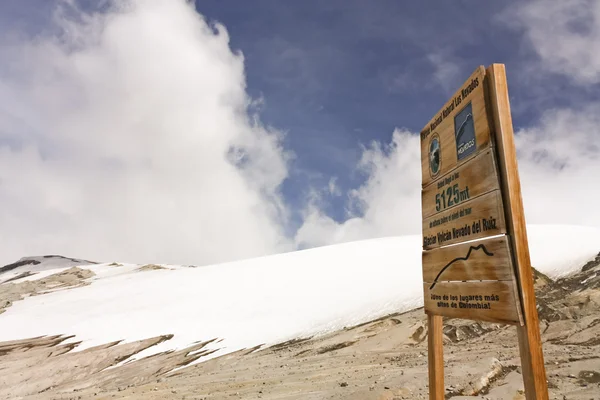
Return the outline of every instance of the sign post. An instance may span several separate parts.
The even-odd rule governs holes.
[[[442,326],[442,316],[517,325],[517,329],[525,390],[527,399],[548,399],[547,385],[535,298],[513,133],[505,70],[503,64],[493,64],[487,70],[480,66],[455,94],[421,131],[423,239],[423,282],[425,310],[428,316],[429,332],[429,367],[430,399],[444,400]]]

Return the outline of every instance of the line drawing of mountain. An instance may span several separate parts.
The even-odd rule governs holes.
[[[467,261],[470,257],[473,251],[479,250],[481,249],[487,256],[492,257],[494,256],[494,253],[489,252],[483,243],[475,247],[471,245],[466,256],[462,257],[456,258],[443,267],[437,275],[429,289],[432,290],[438,282],[438,280],[443,272],[455,263],[459,261]]]

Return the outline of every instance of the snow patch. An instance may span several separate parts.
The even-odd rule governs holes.
[[[595,258],[600,253],[600,228],[565,225],[527,225],[532,266],[553,279],[557,279],[579,271],[585,263]]]

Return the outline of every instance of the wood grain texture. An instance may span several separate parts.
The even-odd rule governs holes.
[[[432,250],[424,251],[422,256],[423,272],[423,282],[430,283],[448,281],[496,280],[505,281],[512,281],[514,277],[514,272],[511,254],[510,255],[508,237],[504,236],[485,239],[452,246],[448,246]]]
[[[482,152],[459,167],[455,170],[437,180],[425,188],[422,192],[422,209],[423,219],[441,212],[454,208],[468,200],[478,197],[500,188],[499,183],[499,179],[493,149],[490,148]]]
[[[424,291],[424,308],[427,313],[448,317],[511,324],[520,324],[520,317],[515,300],[516,296],[512,282],[500,281],[484,281],[478,282],[473,281],[469,282],[438,282],[432,290],[429,283],[423,283]],[[468,296],[475,296],[469,300]],[[451,306],[454,302],[455,307]]]
[[[441,316],[433,315],[428,315],[428,357],[429,379],[429,400],[445,400],[444,374],[443,353],[443,320]]]
[[[527,399],[538,399],[545,400],[549,398],[547,384],[536,303],[524,212],[517,161],[505,68],[503,64],[494,64],[487,69],[486,86],[489,90],[490,106],[493,117],[495,140],[497,146],[500,177],[506,213],[507,228],[509,233],[516,266],[516,274],[523,311],[525,325],[517,327],[525,390]]]
[[[455,208],[423,220],[422,232],[423,236],[423,249],[427,250],[439,247],[506,233],[501,195],[500,191],[496,190],[480,197],[470,200]]]
[[[485,69],[481,66],[474,72],[428,123],[421,132],[421,142],[422,186],[425,187],[441,176],[446,174],[475,156],[479,152],[491,146],[491,131],[485,97],[484,84]],[[455,135],[455,116],[470,104],[475,133],[475,147],[476,151],[465,158],[459,161],[457,151],[457,145]],[[429,162],[430,142],[435,136],[439,137],[441,161],[440,169],[436,174],[431,171]],[[455,105],[457,97],[461,99],[460,104]],[[478,83],[476,87],[472,88],[474,83]],[[464,93],[468,93],[465,97]]]

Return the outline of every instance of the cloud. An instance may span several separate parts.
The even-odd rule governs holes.
[[[516,136],[516,144],[519,155],[519,168],[523,190],[523,198],[527,221],[533,223],[555,223],[600,226],[600,210],[597,199],[600,198],[600,187],[597,183],[600,172],[600,130],[600,102],[581,110],[562,109],[546,111],[538,125],[520,130]]]
[[[539,58],[537,65],[537,71],[541,70],[566,75],[578,84],[583,85],[600,83],[600,54],[597,50],[600,42],[600,0],[536,0],[522,3],[503,12],[501,19],[510,26],[522,30],[526,41]]]
[[[600,194],[600,189],[595,183],[600,173],[600,147],[598,143],[600,136],[600,101],[588,102],[584,107],[578,108],[571,106],[546,110],[537,122],[518,131],[516,137],[523,188],[523,195],[528,221],[536,223],[551,222],[600,226],[600,211],[595,200]],[[528,68],[537,74],[541,71],[560,75],[574,86],[587,86],[600,83],[600,54],[593,50],[600,48],[600,0],[577,0],[566,2],[558,0],[535,0],[507,10],[502,19],[511,26],[520,28],[523,32],[523,40],[538,57],[537,61],[529,64]]]
[[[419,138],[408,131],[397,129],[393,134],[390,144],[384,145],[374,140],[369,147],[365,148],[358,166],[359,170],[367,175],[367,180],[362,186],[347,193],[349,218],[341,224],[324,213],[317,202],[311,202],[304,215],[304,222],[296,234],[296,243],[301,247],[310,247],[378,237],[406,234],[418,234],[420,230],[420,208],[421,172]]]
[[[448,56],[439,52],[429,53],[427,58],[434,68],[433,78],[443,87],[446,92],[451,93],[453,87],[452,82],[456,82],[459,76],[460,70],[459,66],[454,62],[450,61]]]
[[[258,117],[248,113],[253,101],[246,94],[243,56],[230,50],[228,34],[222,25],[210,26],[186,0],[134,0],[109,2],[104,13],[86,13],[68,1],[59,1],[49,33],[34,39],[20,39],[7,35],[0,41],[0,159],[0,238],[5,262],[29,254],[56,253],[101,260],[205,264],[289,250],[291,245],[283,233],[288,212],[278,188],[288,173],[289,153],[282,148],[282,133],[262,125]]]
[[[341,194],[341,190],[337,183],[337,178],[335,177],[331,177],[328,183],[328,191],[329,195],[334,196],[340,196]]]

